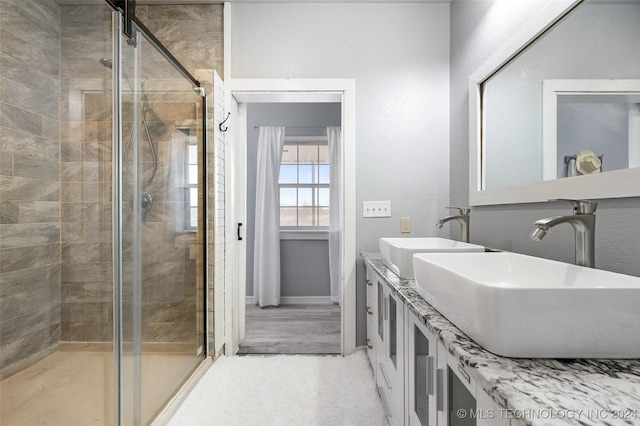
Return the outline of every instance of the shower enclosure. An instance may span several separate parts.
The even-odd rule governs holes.
[[[0,293],[0,424],[78,424],[129,425],[148,424],[204,358],[204,170],[203,166],[205,101],[198,83],[165,52],[141,24],[133,23],[134,39],[122,34],[123,16],[107,3],[75,6],[50,0],[0,0]]]

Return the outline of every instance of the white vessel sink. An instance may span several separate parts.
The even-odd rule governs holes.
[[[450,252],[484,252],[484,247],[477,245],[448,239],[433,237],[426,237],[424,238],[381,238],[379,241],[379,248],[384,264],[401,278],[410,279],[414,279],[413,264],[413,255],[417,253]]]
[[[418,293],[458,328],[487,350],[502,356],[526,358],[640,358],[640,278],[523,255],[501,252],[502,253],[418,254],[413,257]]]

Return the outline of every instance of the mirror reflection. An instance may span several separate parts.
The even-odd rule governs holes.
[[[573,178],[585,174],[601,173],[640,166],[640,45],[634,40],[640,40],[640,1],[584,1],[507,64],[482,83],[482,190],[505,188],[561,178]]]

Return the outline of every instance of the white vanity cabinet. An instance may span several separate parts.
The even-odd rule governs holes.
[[[366,272],[366,290],[367,336],[366,342],[367,346],[367,354],[375,376],[376,372],[376,344],[377,316],[377,275],[374,269],[369,265],[367,265]]]
[[[483,389],[478,386],[466,367],[459,362],[427,327],[417,315],[405,307],[403,299],[390,289],[390,285],[371,265],[366,263],[367,354],[372,366],[376,382],[390,425],[395,426],[407,425],[416,426],[510,426],[510,421],[505,414],[505,410],[500,408]]]
[[[407,337],[408,341],[407,362],[407,394],[408,424],[412,426],[442,425],[451,426],[508,426],[510,422],[502,413],[504,413],[483,390],[477,386],[475,381],[468,372],[468,368],[460,363],[412,312],[407,312]]]
[[[405,376],[404,363],[405,359],[404,342],[404,314],[405,310],[403,301],[395,294],[391,292],[384,280],[378,277],[376,283],[377,312],[376,337],[376,380],[379,392],[390,424],[394,426],[405,425],[405,400],[404,396],[405,390]]]

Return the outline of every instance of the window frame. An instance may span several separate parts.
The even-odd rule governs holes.
[[[200,157],[198,151],[197,139],[194,138],[194,144],[190,137],[185,146],[185,176],[184,180],[185,196],[186,200],[185,205],[185,220],[184,218],[185,231],[190,232],[197,232],[198,224],[199,198],[199,177]],[[191,173],[191,166],[196,166],[196,183],[190,183]],[[196,151],[195,154],[195,163],[191,163],[190,147],[194,147]],[[192,224],[191,215],[194,208],[196,211],[196,217],[195,224]],[[196,189],[196,193],[195,204],[192,203],[192,189]]]
[[[328,177],[329,182],[320,184],[319,165],[328,165],[330,170],[331,166],[330,158],[327,162],[310,163],[315,167],[312,167],[312,180],[319,181],[315,183],[299,183],[300,177],[300,158],[299,149],[297,149],[296,168],[296,177],[297,183],[281,183],[279,176],[278,185],[278,199],[279,213],[283,207],[296,208],[296,223],[299,223],[299,209],[302,207],[311,207],[312,211],[312,223],[319,223],[319,208],[325,208],[329,209],[331,205],[319,205],[319,189],[325,189],[330,190],[330,171]],[[281,202],[280,196],[282,188],[301,189],[311,188],[311,196],[312,202],[311,206],[301,206],[299,203],[298,193],[296,192],[296,206],[283,206]],[[282,225],[280,221],[280,230],[286,232],[329,232],[329,225]],[[288,146],[294,146],[298,148],[301,146],[313,146],[318,148],[318,160],[320,147],[324,146],[328,147],[328,140],[324,139],[320,141],[306,142],[308,141],[296,141],[293,136],[291,141],[285,141],[283,151]],[[280,168],[284,164],[281,161]]]

